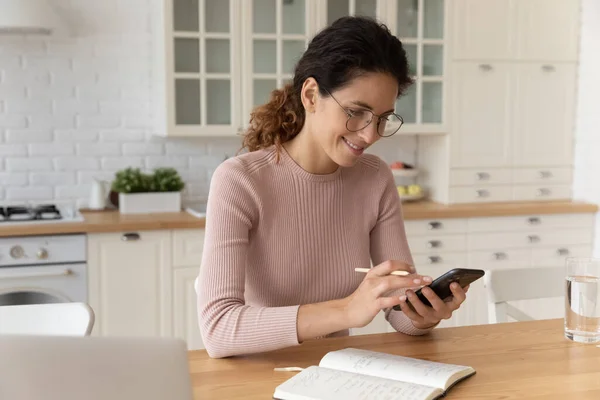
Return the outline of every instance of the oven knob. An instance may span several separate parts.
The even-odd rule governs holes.
[[[41,260],[44,260],[48,258],[48,252],[46,249],[42,248],[38,250],[37,254],[37,258]]]
[[[24,255],[24,249],[20,246],[16,245],[18,246],[13,246],[10,250],[10,256],[14,259],[18,259],[23,257]]]

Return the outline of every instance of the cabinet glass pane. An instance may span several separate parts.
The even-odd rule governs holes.
[[[276,0],[253,0],[253,33],[276,33]]]
[[[205,45],[206,65],[206,73],[230,73],[230,44],[228,39],[206,39]]]
[[[416,38],[418,35],[418,0],[397,0],[397,36],[400,38]]]
[[[200,72],[199,39],[176,38],[174,44],[175,66],[175,72]]]
[[[407,44],[409,45],[404,45],[409,64],[409,69],[411,76],[416,76],[417,74],[418,59],[417,58],[417,45],[413,44]]]
[[[336,20],[341,17],[349,15],[349,0],[327,0],[327,22],[329,26]]]
[[[376,18],[376,0],[356,0],[355,7],[355,15],[360,16],[371,17]]]
[[[212,125],[222,124],[227,125],[231,124],[231,105],[230,84],[230,80],[216,80],[208,79],[206,82],[206,90],[207,124]]]
[[[423,96],[422,115],[423,123],[442,123],[442,82],[423,82]]]
[[[175,82],[175,123],[179,125],[197,125],[201,123],[200,104],[200,79],[176,79]]]
[[[254,73],[276,73],[276,57],[277,53],[276,46],[276,41],[272,40],[254,40],[253,51],[253,69]]]
[[[396,113],[402,117],[405,124],[412,123],[416,123],[416,92],[417,82],[410,86],[407,90],[396,102]]]
[[[255,79],[253,83],[253,103],[254,107],[261,105],[265,103],[269,100],[271,92],[278,86],[276,80],[266,79]]]
[[[205,8],[204,12],[205,24],[205,32],[223,32],[225,33],[230,31],[229,20],[230,15],[229,6],[229,0],[205,0]]]
[[[306,20],[305,13],[305,0],[294,0],[292,1],[283,1],[282,12],[282,30],[284,34],[305,34],[305,24]]]
[[[424,38],[433,39],[443,39],[444,23],[444,7],[443,0],[424,0],[423,32]]]
[[[173,25],[175,31],[188,31],[199,32],[199,0],[173,0]]]
[[[441,76],[443,73],[443,47],[439,45],[423,45],[423,75],[428,76]]]
[[[285,74],[292,74],[294,71],[295,65],[302,55],[305,49],[305,41],[300,41],[284,40],[282,44],[282,51],[283,55],[282,64],[282,72]]]

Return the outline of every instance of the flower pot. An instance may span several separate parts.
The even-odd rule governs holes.
[[[145,192],[143,193],[119,193],[119,199],[118,201],[120,213],[125,214],[163,213],[164,212],[181,212],[181,192]]]

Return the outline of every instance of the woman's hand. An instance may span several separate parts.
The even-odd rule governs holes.
[[[389,297],[385,295],[390,292],[400,289],[415,288],[432,283],[432,278],[428,276],[423,276],[413,273],[414,269],[410,266],[400,261],[392,260],[386,261],[374,267],[368,272],[358,288],[348,297],[344,300],[348,321],[351,327],[363,327],[370,323],[377,314],[384,308],[390,308],[401,303],[401,298],[397,296]],[[406,271],[412,274],[404,276],[389,275],[394,271]]]
[[[423,287],[421,290],[423,294],[429,301],[432,307],[425,305],[412,290],[407,290],[405,295],[401,296],[400,306],[405,315],[410,319],[415,327],[421,329],[425,329],[430,328],[436,325],[443,319],[447,319],[451,318],[453,312],[458,309],[465,300],[469,285],[462,289],[458,283],[453,282],[450,287],[453,296],[446,301],[441,300],[430,287]],[[410,306],[406,303],[408,299]]]

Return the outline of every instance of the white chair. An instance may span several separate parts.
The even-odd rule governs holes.
[[[535,319],[507,302],[512,301],[551,298],[564,296],[565,274],[565,267],[533,267],[531,268],[512,268],[500,270],[487,270],[484,279],[488,300],[488,313],[489,323],[507,322],[509,316],[518,321],[526,321]]]
[[[90,306],[84,303],[70,302],[72,303],[34,304],[0,306],[0,335],[28,335],[89,336],[92,330],[95,318],[94,312]]]

